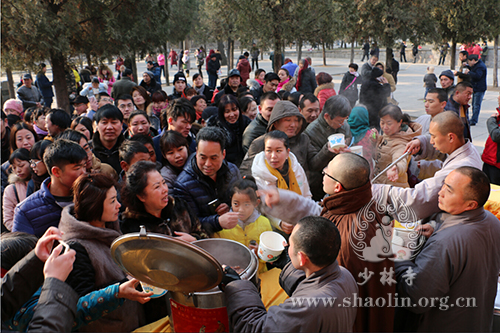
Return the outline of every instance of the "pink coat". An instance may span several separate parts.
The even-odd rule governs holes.
[[[165,62],[165,56],[163,54],[159,54],[157,57],[157,61],[159,66],[164,66]]]
[[[17,204],[22,201],[26,198],[27,187],[27,183],[20,181],[18,181],[13,184],[7,186],[4,191],[3,204],[3,222],[6,228],[11,231],[13,227],[14,210]],[[17,193],[19,198],[19,202],[17,199],[15,194],[14,187],[17,189]]]
[[[315,89],[314,94],[319,100],[320,104],[320,111],[322,111],[324,105],[326,101],[326,100],[332,96],[336,95],[336,93],[334,89],[334,82],[324,84],[320,85]]]
[[[107,84],[108,88],[107,87],[107,92],[111,97],[111,93],[113,85],[116,81],[116,80],[113,75],[110,75],[110,79],[109,79]],[[99,81],[102,83],[105,81],[100,77],[99,76]]]

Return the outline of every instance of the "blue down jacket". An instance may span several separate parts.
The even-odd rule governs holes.
[[[36,235],[37,237],[41,237],[50,226],[58,227],[63,207],[59,206],[49,190],[50,176],[42,184],[40,190],[28,197],[16,206],[13,223],[13,232],[18,231]]]

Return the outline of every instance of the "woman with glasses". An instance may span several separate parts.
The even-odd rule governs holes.
[[[33,172],[32,176],[33,186],[28,185],[28,191],[27,196],[39,190],[44,180],[49,177],[48,171],[44,163],[43,158],[46,149],[53,143],[48,140],[43,140],[35,143],[30,152],[30,166]]]

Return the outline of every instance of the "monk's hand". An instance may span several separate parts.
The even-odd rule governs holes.
[[[284,244],[285,248],[284,249],[280,255],[277,260],[271,263],[268,263],[268,268],[277,268],[282,269],[291,261],[289,256],[288,253],[289,246],[285,243]]]
[[[387,177],[391,182],[395,182],[397,181],[399,177],[398,170],[396,165],[395,164],[392,168],[387,171]]]
[[[239,280],[241,279],[239,275],[234,269],[229,266],[225,265],[222,265],[223,271],[223,277],[221,282],[219,285],[219,287],[221,291],[225,291],[225,289],[226,285],[233,281]]]
[[[414,139],[407,143],[404,153],[409,152],[410,152],[411,155],[415,155],[416,154],[420,151],[421,147],[421,144],[419,140],[418,139]]]
[[[294,225],[292,224],[287,223],[281,220],[280,225],[281,230],[287,234],[291,234],[292,230],[293,232]]]
[[[260,197],[264,197],[263,201],[267,206],[271,208],[275,205],[279,203],[279,191],[275,188],[268,186],[270,187],[264,188],[266,189],[261,189],[257,191],[257,195]]]
[[[431,225],[427,224],[424,224],[419,226],[414,230],[417,232],[419,232],[427,238],[428,238],[431,236],[434,231],[434,229]]]

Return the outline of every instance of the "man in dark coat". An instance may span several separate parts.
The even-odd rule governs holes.
[[[123,94],[130,95],[131,91],[133,87],[137,86],[137,85],[133,80],[133,73],[131,69],[127,68],[123,71],[122,76],[122,78],[114,83],[112,88],[111,97],[115,100],[121,95]]]
[[[361,60],[361,61],[365,61],[364,60],[366,56],[366,59],[369,59],[369,54],[370,46],[368,42],[369,41],[366,41],[363,46],[362,48],[363,52],[363,56]]]
[[[310,138],[310,142],[317,151],[321,151],[328,142],[329,135],[340,133],[344,135],[346,145],[349,145],[352,139],[352,135],[347,120],[351,110],[350,102],[345,96],[337,95],[329,98],[326,102],[323,110],[319,117],[314,121],[305,129],[304,133]],[[328,153],[325,151],[326,156],[322,160],[322,164],[318,166],[317,171],[309,171],[308,176],[310,187],[314,200],[319,201],[324,197],[325,193],[322,187],[323,178],[321,172],[336,154],[330,151]],[[337,150],[338,154],[341,151]]]
[[[369,113],[370,126],[379,129],[380,127],[380,121],[379,112],[387,103],[387,99],[392,91],[389,83],[383,76],[383,71],[375,66],[371,71],[369,79],[364,79],[360,92],[360,103],[365,105]]]
[[[187,204],[191,212],[198,217],[204,229],[210,235],[223,229],[233,229],[238,222],[238,214],[230,211],[230,197],[231,185],[240,178],[240,173],[235,165],[224,160],[226,154],[225,147],[225,135],[222,129],[215,127],[205,127],[197,133],[197,151],[186,163],[184,170],[180,173],[174,185],[174,196],[183,199]]]
[[[225,87],[215,95],[214,100],[214,105],[217,107],[222,96],[227,94],[230,95],[237,97],[237,94],[238,88],[242,87],[241,82],[241,75],[238,69],[233,69],[229,72],[228,76],[227,83]]]
[[[275,105],[280,99],[279,95],[274,92],[269,92],[261,95],[261,104],[259,108],[259,112],[256,118],[248,125],[243,134],[243,148],[246,154],[252,142],[257,138],[266,133],[267,128],[269,119],[272,113],[272,111]]]
[[[177,72],[174,76],[173,82],[174,86],[172,94],[168,96],[172,100],[174,100],[183,97],[183,94],[184,90],[187,86],[187,81],[185,76],[183,72]]]
[[[103,163],[108,164],[113,167],[117,174],[120,174],[121,168],[119,158],[119,148],[121,144],[125,139],[122,133],[123,127],[123,114],[115,105],[107,104],[100,108],[94,116],[94,120],[97,126],[97,130],[94,134],[93,139],[93,154]]]
[[[152,95],[155,91],[161,90],[161,84],[159,84],[155,77],[154,73],[148,70],[143,73],[143,79],[140,83],[140,86],[144,87],[151,97]]]
[[[306,217],[299,222],[290,237],[290,246],[288,250],[290,261],[284,268],[280,275],[280,284],[290,297],[284,303],[277,306],[272,306],[267,312],[256,287],[250,281],[240,280],[229,282],[225,288],[225,293],[229,320],[232,331],[243,332],[350,332],[355,318],[356,308],[348,306],[341,306],[334,301],[356,298],[357,286],[352,276],[345,268],[339,267],[336,259],[341,243],[341,237],[336,227],[326,219],[318,217]],[[317,306],[309,306],[306,301],[318,300]],[[334,302],[329,304],[325,300]]]
[[[30,107],[34,106],[41,107],[43,102],[43,97],[40,91],[36,86],[32,84],[33,82],[31,74],[28,73],[23,75],[23,86],[19,87],[16,93],[17,97],[23,104],[23,109],[25,110]]]
[[[473,93],[472,83],[463,81],[456,85],[453,95],[449,99],[444,109],[446,111],[453,111],[459,116],[462,121],[464,125],[464,138],[472,141],[469,119],[469,115],[468,111],[470,106],[468,104],[470,100]]]
[[[47,69],[45,64],[43,62],[41,65],[40,63],[41,70],[37,75],[37,79],[35,83],[35,84],[39,89],[43,97],[45,107],[47,107],[51,108],[52,103],[54,95],[52,88],[53,83],[47,78],[46,73]]]
[[[270,73],[266,73],[264,80],[265,81],[264,85],[259,87],[258,89],[252,90],[252,94],[258,106],[259,105],[261,104],[261,96],[266,93],[271,92],[275,92],[277,88],[280,81],[279,77],[276,73],[272,72],[268,72]]]
[[[485,92],[487,88],[487,70],[486,66],[482,60],[478,58],[478,54],[473,54],[468,56],[468,60],[467,61],[470,68],[465,70],[465,74],[468,74],[471,79],[471,82],[473,86],[473,101],[472,99],[473,114],[470,120],[470,125],[475,126],[478,121],[478,118],[480,113],[482,101],[484,97]]]

